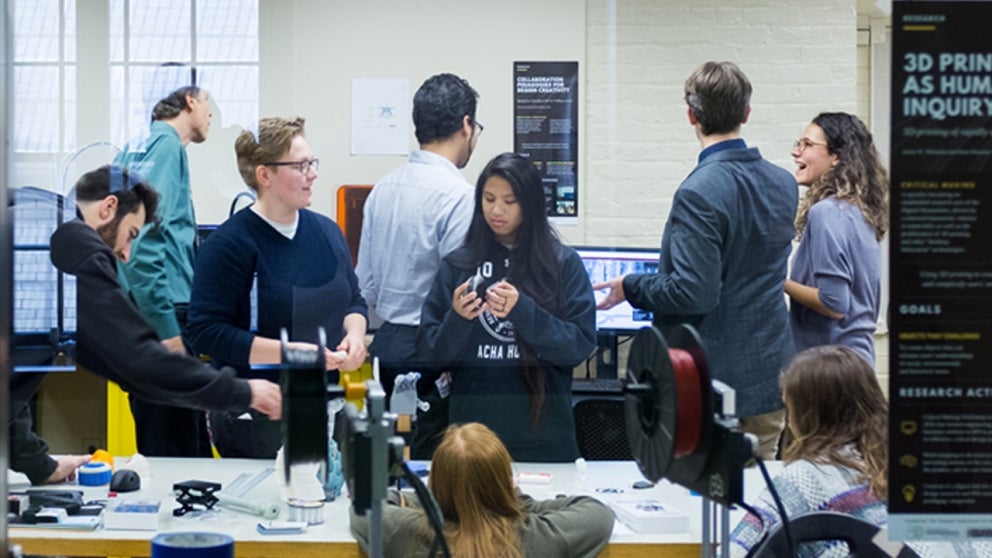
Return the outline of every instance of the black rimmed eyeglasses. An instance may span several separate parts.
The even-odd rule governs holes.
[[[307,174],[311,169],[315,172],[319,172],[319,159],[315,158],[310,160],[296,161],[273,162],[265,163],[264,166],[286,166],[295,168],[303,174]]]

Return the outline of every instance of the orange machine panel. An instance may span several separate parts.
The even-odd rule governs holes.
[[[357,264],[357,258],[363,218],[363,209],[365,201],[372,189],[372,185],[343,185],[338,188],[337,195],[337,222],[347,241],[352,259],[353,266]]]

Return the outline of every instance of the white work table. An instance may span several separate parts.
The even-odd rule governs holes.
[[[256,525],[262,518],[217,506],[222,511],[202,517],[173,517],[172,510],[178,507],[172,488],[174,483],[190,480],[217,482],[225,487],[242,473],[255,474],[274,465],[271,460],[150,458],[151,476],[140,491],[119,495],[120,499],[161,499],[158,531],[109,530],[99,526],[95,531],[72,531],[15,526],[9,527],[9,536],[13,543],[20,544],[26,554],[85,556],[150,556],[150,541],[157,533],[187,531],[225,533],[235,540],[235,553],[239,558],[260,557],[356,557],[363,556],[349,531],[348,496],[343,496],[325,506],[325,521],[299,534],[263,535],[257,532]],[[663,481],[651,489],[632,489],[631,484],[643,478],[634,462],[588,462],[584,486],[576,478],[576,466],[572,464],[514,464],[515,472],[552,473],[551,485],[521,484],[522,492],[539,499],[561,494],[587,493],[602,500],[626,496],[659,499],[666,507],[684,512],[689,518],[689,531],[671,534],[634,533],[618,522],[609,545],[601,557],[698,557],[700,552],[702,500],[685,489]],[[276,475],[272,473],[242,497],[247,500],[280,503],[280,521],[288,518],[287,506],[280,499]],[[745,500],[754,499],[764,486],[758,470],[745,471]],[[69,483],[51,488],[82,489],[86,500],[107,498],[107,487],[84,487]],[[22,475],[9,475],[9,490],[13,492],[30,488]],[[735,522],[742,514],[736,510],[731,513]],[[604,493],[595,489],[613,489]]]

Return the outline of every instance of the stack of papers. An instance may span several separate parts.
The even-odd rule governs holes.
[[[689,532],[689,519],[688,515],[680,511],[669,508],[656,499],[646,498],[615,498],[606,501],[614,511],[620,521],[633,531],[637,533],[670,534],[685,533]]]

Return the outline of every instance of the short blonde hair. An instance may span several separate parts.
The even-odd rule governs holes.
[[[260,119],[257,133],[247,130],[241,132],[235,142],[238,169],[245,183],[254,190],[258,190],[255,172],[258,166],[278,161],[281,156],[290,151],[294,137],[298,136],[305,136],[304,124],[306,119],[299,117],[291,119],[277,117]]]

